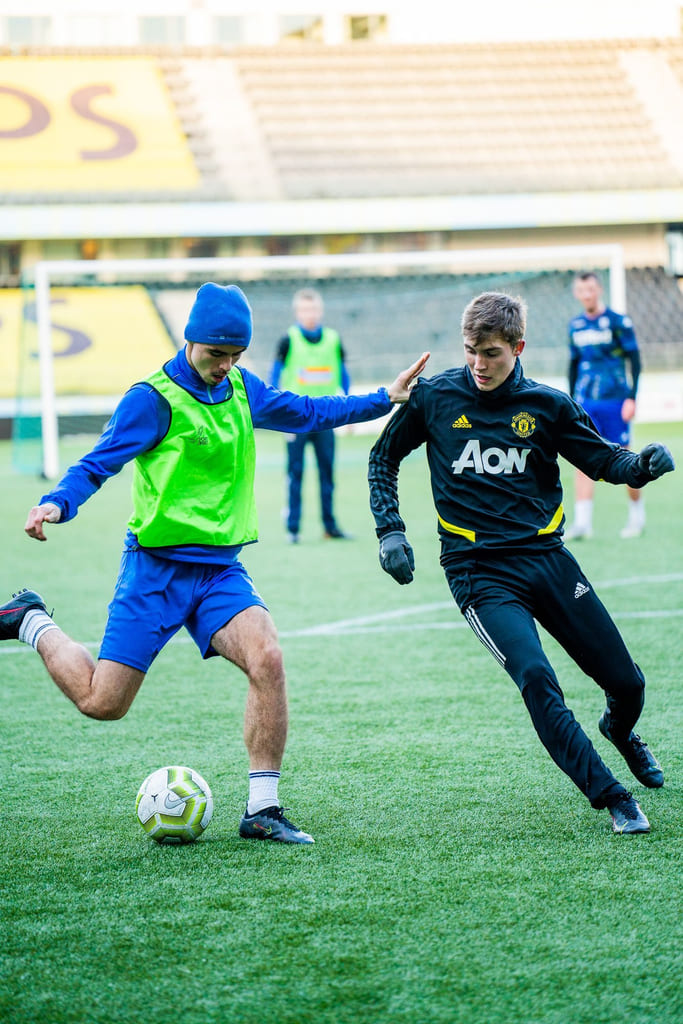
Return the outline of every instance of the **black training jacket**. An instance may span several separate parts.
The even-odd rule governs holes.
[[[441,539],[452,554],[561,545],[564,519],[558,455],[563,457],[592,478],[639,488],[652,478],[637,465],[637,455],[600,438],[587,414],[565,393],[525,378],[519,359],[507,380],[493,392],[479,391],[467,367],[453,368],[429,379],[419,378],[409,400],[392,417],[371,450],[369,465],[370,502],[378,538],[391,531],[405,530],[398,503],[398,469],[403,458],[424,443],[430,469],[432,491]]]

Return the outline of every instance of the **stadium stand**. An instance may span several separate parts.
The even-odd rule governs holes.
[[[480,46],[323,48],[290,54],[281,50],[236,54],[235,60],[245,93],[256,114],[288,197],[475,193],[667,187],[680,184],[683,178],[649,119],[621,57],[629,43],[594,42]]]
[[[672,188],[683,186],[683,147],[678,129],[683,115],[683,43],[679,40],[416,46],[375,44],[327,46],[240,47],[208,54],[190,51],[96,56],[107,65],[106,82],[95,74],[92,53],[0,54],[6,104],[15,89],[60,99],[66,132],[53,147],[49,128],[29,139],[5,131],[0,139],[5,167],[14,174],[0,182],[0,202],[22,196],[59,202],[74,199],[154,199],[164,195],[178,198],[242,200],[477,194]],[[127,125],[139,141],[135,159],[118,163],[125,172],[107,180],[105,163],[82,155],[112,145],[116,123]],[[109,86],[109,93],[90,94],[90,112],[74,123],[73,93],[92,85]],[[88,138],[77,143],[72,133],[75,124]],[[654,80],[659,85],[656,104],[651,94]],[[34,168],[32,174],[19,174],[20,166]],[[43,139],[38,161],[34,147]]]
[[[163,63],[167,84],[177,90],[176,107],[184,113],[183,123],[189,123],[181,96],[192,96],[201,100],[189,103],[190,125],[200,124],[207,151],[211,155],[209,164],[195,144],[192,148],[206,188],[225,193],[236,200],[282,199],[279,180],[257,116],[241,84],[235,63],[225,59],[208,58],[204,59]],[[191,140],[193,131],[190,126],[186,130]]]

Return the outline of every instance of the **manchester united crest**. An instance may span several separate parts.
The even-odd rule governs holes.
[[[521,438],[528,438],[534,433],[536,425],[535,417],[526,412],[521,412],[512,417],[511,426],[515,434]]]

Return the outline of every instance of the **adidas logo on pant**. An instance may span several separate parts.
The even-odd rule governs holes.
[[[589,592],[589,587],[579,581],[576,585],[574,593],[574,598],[577,599]]]

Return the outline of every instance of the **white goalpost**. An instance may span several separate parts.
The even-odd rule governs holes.
[[[510,273],[529,269],[550,271],[605,270],[608,278],[610,305],[619,312],[626,310],[626,281],[622,246],[617,244],[601,245],[523,247],[401,252],[212,258],[122,259],[40,261],[33,268],[38,343],[42,448],[42,473],[48,479],[54,479],[59,473],[59,443],[58,406],[55,385],[51,315],[51,289],[63,282],[91,278],[106,283],[122,276],[141,284],[149,280],[175,282],[189,276],[204,275],[205,280],[221,275],[222,279],[240,283],[267,278],[271,274],[325,276],[349,272],[357,275],[396,277],[413,273],[436,273],[455,276],[483,273]]]

